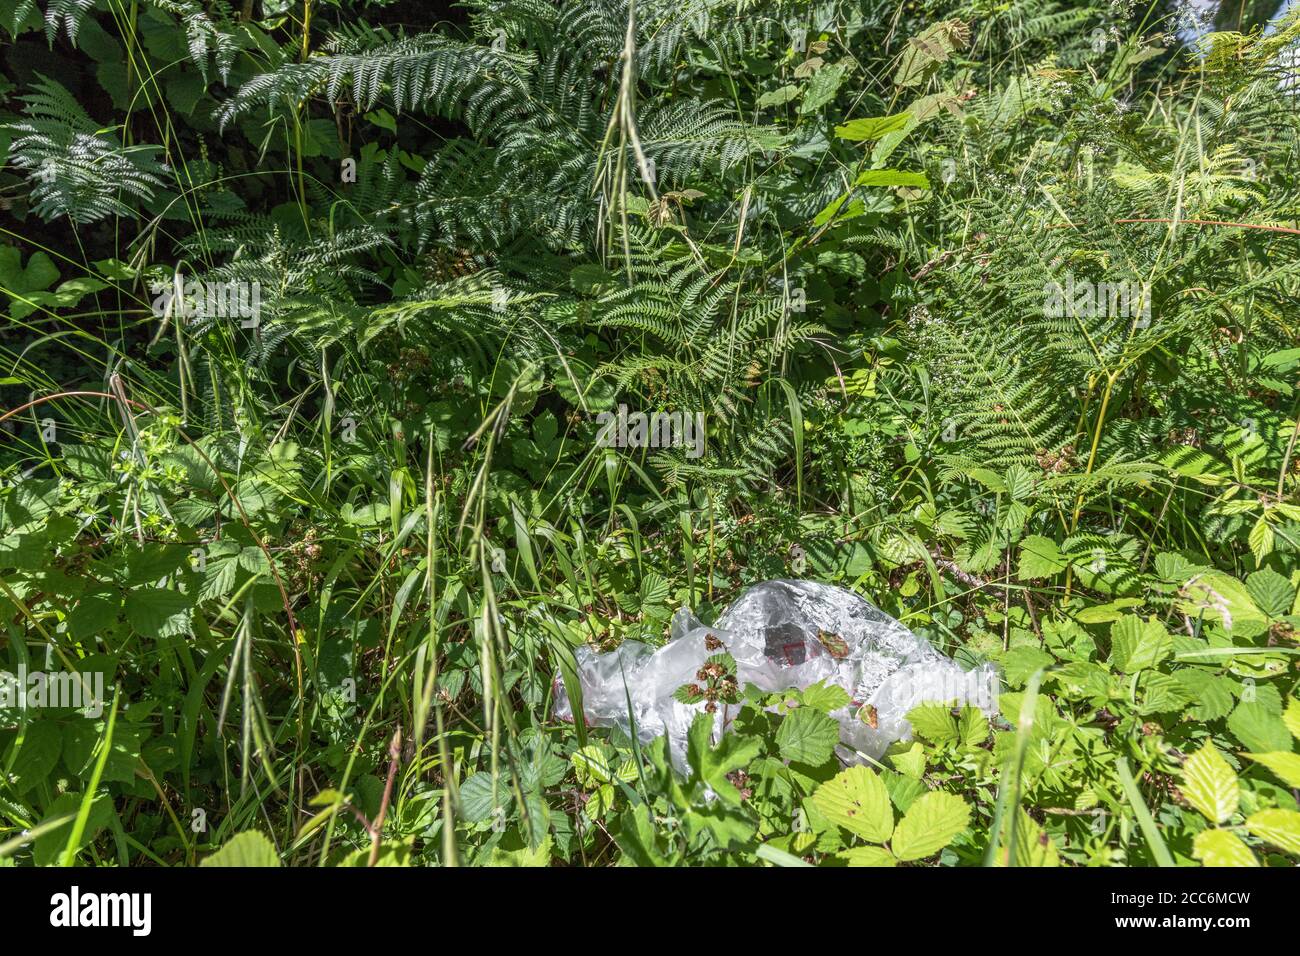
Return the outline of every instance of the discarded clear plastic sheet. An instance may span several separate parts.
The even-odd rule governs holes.
[[[707,705],[702,701],[687,705],[673,697],[678,688],[697,681],[697,674],[710,656],[725,651],[735,657],[737,685],[753,684],[766,693],[806,687],[820,681],[841,686],[852,701],[829,715],[840,725],[839,757],[849,763],[862,762],[863,755],[877,760],[893,742],[912,737],[906,714],[924,701],[972,705],[991,715],[995,713],[999,682],[996,670],[986,663],[968,672],[888,615],[848,590],[808,581],[772,579],[749,588],[709,628],[702,625],[686,607],[674,615],[670,642],[660,648],[632,640],[603,655],[582,647],[575,653],[587,725],[618,727],[630,736],[634,718],[637,737],[645,743],[666,733],[674,765],[685,770],[686,738],[691,722]],[[715,714],[715,734],[724,733],[741,706],[718,703]],[[557,678],[556,717],[573,721],[573,706]]]

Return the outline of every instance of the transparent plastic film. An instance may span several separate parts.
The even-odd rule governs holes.
[[[685,767],[686,732],[695,716],[711,706],[707,700],[686,703],[674,696],[680,688],[700,679],[711,656],[725,652],[735,659],[735,677],[740,689],[750,684],[768,693],[808,687],[820,681],[844,688],[851,703],[830,713],[840,726],[840,757],[850,763],[879,758],[894,741],[911,739],[906,714],[924,702],[967,704],[995,714],[1000,681],[994,666],[986,664],[967,671],[865,599],[843,589],[809,581],[771,580],[750,587],[708,628],[683,607],[673,619],[670,641],[660,648],[631,640],[605,655],[583,647],[575,655],[584,701],[583,710],[588,726],[615,727],[646,742],[666,734],[675,766]],[[739,704],[713,703],[717,733],[723,733],[741,708]],[[557,718],[574,720],[573,708],[561,683],[557,682]]]

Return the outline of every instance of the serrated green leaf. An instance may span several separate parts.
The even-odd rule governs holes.
[[[1300,812],[1284,809],[1265,809],[1257,812],[1248,817],[1245,822],[1246,829],[1253,835],[1290,853],[1300,855]]]
[[[65,851],[83,795],[79,793],[64,793],[55,798],[49,806],[36,830],[41,832],[32,843],[32,854],[34,865],[42,867],[55,864]],[[73,848],[75,853],[90,844],[103,828],[111,825],[114,816],[113,803],[108,791],[100,789],[92,803],[89,816],[81,838]],[[41,831],[39,826],[59,822],[50,829]]]
[[[189,613],[192,602],[188,596],[174,590],[155,587],[138,587],[127,591],[125,603],[127,620],[140,635],[149,638],[170,637],[188,633],[190,629]]]
[[[893,867],[897,865],[897,859],[886,848],[868,845],[852,848],[837,855],[840,859],[844,860],[849,867]]]
[[[961,744],[968,749],[976,748],[987,740],[989,733],[989,721],[978,708],[966,706],[962,708],[958,722],[958,734]]]
[[[851,67],[849,63],[843,61],[824,66],[815,73],[809,81],[800,106],[800,113],[806,115],[820,108],[833,99]]]
[[[1250,867],[1259,865],[1258,860],[1247,846],[1229,830],[1209,829],[1197,834],[1193,844],[1193,856],[1206,866],[1215,867]]]
[[[866,767],[854,766],[841,771],[836,777],[820,786],[813,794],[812,801],[818,810],[831,822],[866,840],[876,843],[883,843],[889,839],[893,831],[893,815],[887,790],[878,776]]]
[[[849,704],[851,699],[848,693],[843,688],[836,684],[826,684],[822,680],[803,690],[801,697],[803,706],[812,708],[828,714]]]
[[[1288,702],[1282,718],[1284,724],[1292,736],[1298,741],[1300,741],[1300,699],[1291,698]]]
[[[1060,865],[1058,850],[1048,834],[1024,809],[1020,808],[1017,818],[1014,865],[1018,867],[1056,867]],[[998,865],[1006,866],[1010,847],[1004,845],[999,848]]]
[[[907,112],[882,117],[854,119],[835,127],[834,133],[837,138],[858,142],[876,140],[888,133],[903,129],[911,117]]]
[[[741,802],[741,794],[727,778],[728,773],[746,766],[756,757],[762,746],[757,738],[730,733],[724,733],[715,748],[710,742],[714,724],[713,716],[706,713],[696,715],[688,731],[687,750],[687,762],[695,772],[699,780],[706,784],[727,804],[738,806]]]
[[[928,178],[924,172],[913,172],[894,169],[875,169],[863,171],[854,181],[854,186],[904,187],[911,188],[930,189],[930,184]]]
[[[719,845],[725,848],[751,841],[757,828],[750,818],[734,807],[728,806],[719,800],[707,806],[696,806],[684,815],[684,824],[688,838],[693,838],[697,833],[709,832]]]
[[[690,706],[700,702],[705,699],[705,692],[699,685],[691,683],[682,685],[675,690],[673,694],[673,699],[685,705]]]
[[[24,733],[23,740],[11,770],[13,777],[13,791],[18,794],[23,794],[37,784],[46,781],[59,760],[62,744],[62,735],[59,724],[51,720],[41,720],[29,724]]]
[[[1004,676],[1011,687],[1021,687],[1037,670],[1050,666],[1053,662],[1052,656],[1035,646],[1023,645],[1012,648],[1002,656],[999,662],[1003,668]]]
[[[1266,621],[1265,617],[1255,604],[1245,586],[1230,575],[1215,570],[1197,574],[1180,589],[1175,605],[1180,611],[1195,618],[1203,614],[1207,620],[1221,622],[1228,629],[1244,621]]]
[[[664,866],[672,862],[659,852],[656,832],[649,808],[644,804],[638,804],[623,813],[620,819],[620,826],[616,834],[616,840],[620,848],[636,866]]]
[[[1171,636],[1160,621],[1153,618],[1145,621],[1135,615],[1128,615],[1113,624],[1111,629],[1112,645],[1110,660],[1111,665],[1126,674],[1134,674],[1146,669],[1154,668],[1173,653],[1173,642]]]
[[[910,806],[915,800],[928,791],[923,781],[911,776],[891,770],[882,770],[879,776],[889,793],[890,799],[899,813],[905,813]]]
[[[1278,619],[1287,615],[1291,610],[1295,597],[1295,589],[1287,578],[1272,569],[1263,569],[1250,574],[1246,579],[1246,589],[1260,610],[1271,618]]]
[[[1203,748],[1187,758],[1182,768],[1182,791],[1189,803],[1213,823],[1225,822],[1236,811],[1239,799],[1239,787],[1237,777],[1232,768],[1212,744],[1207,743]]]
[[[1126,609],[1140,606],[1144,602],[1137,598],[1120,598],[1113,601],[1078,610],[1073,616],[1075,621],[1082,624],[1110,623],[1121,619]]]
[[[1248,542],[1258,564],[1273,551],[1275,539],[1274,531],[1265,517],[1261,515],[1256,522],[1248,536]]]
[[[1185,696],[1197,703],[1188,711],[1195,719],[1204,721],[1221,719],[1231,713],[1235,700],[1232,693],[1234,683],[1231,679],[1204,669],[1187,667],[1177,671],[1173,676],[1178,682]]]
[[[1022,541],[1017,572],[1018,579],[1022,581],[1039,580],[1050,577],[1064,570],[1068,565],[1067,559],[1063,556],[1057,543],[1051,539],[1040,535],[1029,535]]]
[[[938,745],[943,745],[958,739],[958,728],[949,708],[940,704],[928,703],[914,708],[906,716],[915,734]]]
[[[1275,751],[1264,753],[1246,753],[1247,757],[1267,767],[1285,782],[1289,787],[1300,788],[1300,754],[1283,751]]]
[[[967,827],[970,820],[970,808],[961,798],[945,792],[931,791],[917,799],[898,823],[891,841],[891,849],[900,860],[909,861],[926,858],[938,852]]]
[[[492,817],[498,808],[509,813],[514,803],[509,792],[508,780],[503,776],[497,775],[495,796],[493,792],[492,773],[484,771],[480,771],[473,774],[463,782],[459,788],[460,808],[460,817],[470,823],[480,822]]]
[[[912,778],[919,779],[924,775],[927,764],[926,748],[919,742],[914,741],[909,744],[899,744],[889,754],[890,761],[894,768],[901,773]]]
[[[776,739],[782,757],[788,760],[815,766],[823,763],[829,759],[839,738],[838,726],[834,720],[819,710],[809,707],[799,707],[784,718],[777,732]]]
[[[1229,729],[1246,748],[1252,751],[1263,753],[1289,750],[1291,745],[1291,736],[1279,713],[1262,698],[1255,700],[1243,701],[1234,709],[1227,722]]]
[[[534,850],[527,847],[516,850],[505,851],[499,847],[494,847],[491,857],[486,865],[494,867],[546,867],[550,862],[552,842],[550,834],[546,834]]]
[[[219,851],[203,860],[200,865],[204,867],[281,867],[281,862],[273,844],[259,831],[250,830],[238,834],[231,838]]]
[[[613,772],[608,759],[600,746],[595,744],[590,744],[573,752],[570,758],[580,785],[589,788],[594,785],[609,784],[613,778]]]
[[[796,98],[800,92],[800,87],[793,85],[786,85],[775,90],[764,94],[757,98],[756,104],[759,109],[782,105]]]

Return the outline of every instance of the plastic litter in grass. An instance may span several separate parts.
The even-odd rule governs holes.
[[[583,646],[575,652],[586,720],[589,726],[619,727],[630,736],[634,718],[637,737],[645,743],[666,733],[674,764],[684,770],[687,732],[694,717],[709,705],[706,699],[687,704],[673,696],[684,685],[695,683],[709,658],[723,652],[734,657],[736,683],[741,690],[749,683],[768,693],[811,686],[821,680],[847,691],[851,703],[830,713],[840,726],[839,756],[850,764],[879,758],[894,741],[911,739],[906,714],[922,702],[969,704],[989,715],[995,714],[999,683],[996,669],[988,663],[967,671],[884,612],[847,590],[810,581],[770,580],[749,588],[708,628],[684,607],[674,617],[669,644],[659,647],[631,640],[603,655]],[[716,733],[725,732],[741,705],[715,702]],[[556,715],[565,721],[574,719],[572,704],[558,680]]]

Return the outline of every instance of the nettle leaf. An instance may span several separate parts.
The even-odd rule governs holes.
[[[1025,645],[1012,648],[999,659],[1006,679],[1012,687],[1021,687],[1037,670],[1050,666],[1054,659],[1047,653],[1036,647]]]
[[[127,620],[141,636],[163,638],[189,633],[191,625],[190,618],[191,598],[187,595],[171,589],[152,587],[138,587],[127,591],[125,602]]]
[[[1288,852],[1300,855],[1300,812],[1284,809],[1267,809],[1254,813],[1245,820],[1246,829],[1252,834],[1267,842],[1279,847]]]
[[[459,788],[460,806],[461,817],[467,822],[475,823],[490,819],[499,808],[508,813],[512,810],[514,802],[510,793],[508,780],[502,775],[497,775],[495,793],[493,786],[493,777],[490,772],[480,771],[471,775]]]
[[[1211,743],[1207,743],[1201,750],[1189,756],[1182,767],[1182,792],[1192,806],[1214,823],[1224,822],[1236,812],[1239,799],[1239,787],[1236,773],[1223,757]]]
[[[842,61],[820,68],[810,79],[800,106],[800,114],[807,115],[822,107],[833,99],[851,68],[852,64],[846,61]]]
[[[815,766],[824,763],[832,756],[835,744],[839,741],[838,725],[826,714],[812,707],[799,707],[784,718],[777,732],[776,739],[782,757],[788,760]]]
[[[1300,788],[1300,754],[1284,751],[1275,751],[1263,753],[1246,753],[1247,757],[1267,767],[1285,782],[1289,787]]]
[[[1291,736],[1278,711],[1263,700],[1261,694],[1261,699],[1240,702],[1227,720],[1228,728],[1249,750],[1263,753],[1290,750]]]
[[[1069,562],[1062,554],[1057,542],[1040,535],[1029,535],[1022,541],[1017,574],[1018,579],[1022,581],[1032,581],[1051,577],[1065,569]]]
[[[1246,589],[1260,610],[1271,618],[1281,618],[1289,614],[1294,602],[1296,590],[1287,578],[1272,569],[1263,569],[1250,574],[1246,579]]]
[[[40,823],[47,824],[61,820],[65,821],[45,831],[33,841],[33,862],[40,867],[55,865],[65,850],[84,797],[83,793],[69,793],[60,794],[52,801]],[[102,829],[110,825],[114,817],[113,804],[107,790],[100,790],[93,798],[86,826],[79,841],[74,847],[74,851],[78,851],[91,843]]]
[[[849,704],[851,699],[847,691],[843,688],[836,684],[827,684],[823,681],[819,681],[802,691],[800,698],[804,707],[815,709],[828,714]]]
[[[1115,622],[1111,627],[1112,646],[1110,664],[1127,675],[1154,667],[1173,654],[1173,639],[1158,620],[1153,619],[1145,621],[1135,615],[1129,615]]]
[[[1252,852],[1239,838],[1228,830],[1210,829],[1197,834],[1193,844],[1193,856],[1208,867],[1248,867],[1259,866],[1259,862]]]
[[[900,860],[909,861],[922,859],[933,855],[946,846],[970,824],[970,808],[959,796],[939,791],[931,791],[917,799],[898,823],[891,841],[891,849]]]
[[[812,803],[831,822],[870,842],[883,843],[889,840],[895,826],[888,793],[884,784],[876,774],[866,767],[854,766],[844,770],[831,780],[821,785],[813,794]]]
[[[245,867],[278,868],[281,864],[277,851],[271,841],[259,831],[245,831],[234,836],[216,853],[204,859],[200,865],[204,867]]]
[[[23,794],[39,783],[46,780],[58,761],[62,745],[62,735],[59,723],[49,720],[30,722],[24,733],[23,740],[11,770],[13,790],[18,794]]]
[[[1207,670],[1189,667],[1178,670],[1173,676],[1178,682],[1184,694],[1197,703],[1189,711],[1195,719],[1203,721],[1219,719],[1231,713],[1234,703],[1232,692],[1234,682],[1230,679]]]

